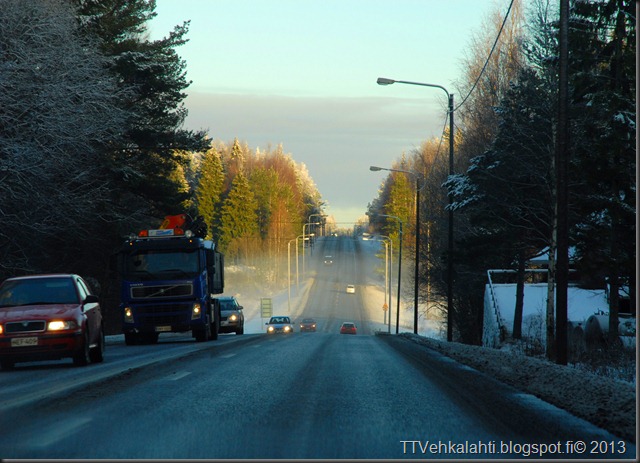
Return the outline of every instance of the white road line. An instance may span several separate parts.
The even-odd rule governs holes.
[[[185,377],[191,374],[191,372],[185,371],[181,371],[183,372],[179,372],[173,373],[173,374],[166,377],[165,379],[173,381],[175,381]]]
[[[78,432],[83,427],[92,421],[92,418],[88,417],[77,417],[60,422],[56,422],[55,427],[53,427],[48,431],[38,432],[36,437],[29,443],[31,447],[46,448],[65,438],[66,438]]]
[[[233,353],[229,353],[231,354],[226,354],[221,356],[221,358],[227,359],[235,356],[237,354]]]

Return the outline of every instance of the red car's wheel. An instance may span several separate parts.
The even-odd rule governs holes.
[[[74,365],[79,366],[83,366],[87,365],[90,361],[90,350],[88,334],[85,329],[82,345],[78,352],[73,356],[73,361]]]

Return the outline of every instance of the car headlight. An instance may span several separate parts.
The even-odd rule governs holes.
[[[273,326],[269,326],[267,330],[268,332],[272,332],[274,331],[274,327]]]
[[[78,325],[73,321],[66,321],[57,320],[53,321],[49,321],[47,329],[49,331],[74,330]]]
[[[291,331],[291,327],[289,326],[285,326],[284,329],[285,332],[287,332]]]
[[[238,318],[236,314],[232,314],[229,318],[230,321],[237,321]]]

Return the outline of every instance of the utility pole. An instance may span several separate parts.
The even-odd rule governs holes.
[[[568,80],[568,36],[569,14],[569,0],[560,0],[559,58],[559,76],[558,117],[555,154],[556,188],[557,242],[556,281],[556,346],[557,352],[556,363],[566,366],[568,359],[567,324],[568,302],[568,278],[569,274],[568,239],[569,232],[568,179],[569,133],[568,111],[569,107]]]

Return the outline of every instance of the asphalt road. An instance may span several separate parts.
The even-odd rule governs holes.
[[[188,335],[162,337],[157,345],[126,346],[120,341],[110,341],[104,363],[77,369],[66,362],[18,365],[15,371],[0,373],[0,458],[210,459],[247,458],[280,459],[512,458],[541,456],[549,458],[585,458],[572,447],[577,442],[613,442],[614,453],[588,457],[621,457],[614,451],[624,445],[611,435],[533,397],[522,394],[470,368],[393,335],[375,335],[380,323],[372,321],[376,309],[365,293],[376,263],[372,255],[361,251],[362,244],[347,238],[326,238],[304,257],[308,274],[315,276],[304,307],[299,308],[296,318],[313,317],[318,321],[318,332],[283,335],[252,334],[221,336],[218,341],[195,343]],[[339,335],[339,325],[348,320],[358,325],[358,335]],[[346,294],[346,284],[356,284],[356,294]],[[324,255],[333,255],[333,265],[323,265]]]

